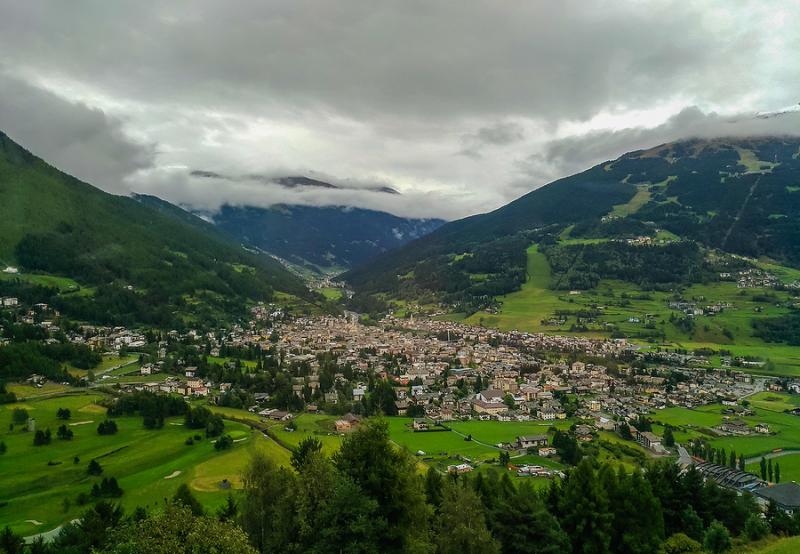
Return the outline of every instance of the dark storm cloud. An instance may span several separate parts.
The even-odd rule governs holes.
[[[92,82],[115,95],[175,102],[193,101],[219,106],[261,105],[326,110],[380,118],[474,116],[478,114],[534,114],[545,119],[586,118],[613,102],[651,103],[678,90],[704,90],[707,95],[730,97],[733,79],[741,86],[758,77],[743,70],[748,61],[741,48],[758,46],[760,39],[749,27],[734,27],[717,34],[707,26],[701,10],[686,3],[639,3],[566,1],[513,3],[414,0],[403,2],[365,0],[342,2],[299,0],[292,2],[205,1],[177,2],[21,2],[6,0],[0,27],[5,55],[35,70]]]
[[[127,188],[123,183],[124,178],[134,172],[152,165],[155,158],[152,147],[134,142],[122,132],[120,121],[109,117],[100,110],[90,108],[84,104],[69,102],[56,95],[0,73],[0,128],[13,139],[60,169],[111,191],[127,192]]]
[[[20,95],[0,96],[0,103],[7,114],[58,98],[100,127],[107,125],[113,141],[85,139],[76,146],[51,138],[46,126],[23,141],[44,155],[79,147],[81,154],[67,156],[75,172],[105,188],[145,190],[184,203],[207,204],[247,196],[241,189],[191,186],[179,176],[199,166],[233,174],[307,174],[320,172],[355,181],[387,183],[404,193],[374,206],[388,211],[454,217],[491,209],[540,184],[622,147],[643,148],[658,135],[646,132],[683,108],[696,105],[702,114],[770,110],[793,103],[800,76],[800,8],[796,0],[778,3],[714,0],[694,4],[678,0],[620,1],[497,2],[492,0],[379,0],[211,1],[0,0],[0,52],[6,73],[35,87],[29,100]],[[635,121],[617,121],[605,126],[593,123],[600,115],[643,114]],[[132,143],[122,132],[158,147],[151,167],[152,150]],[[271,195],[253,188],[253,204],[273,202]],[[360,206],[377,200],[361,195],[350,200]]]
[[[525,134],[523,126],[514,122],[500,122],[479,129],[474,133],[467,134],[462,137],[462,142],[465,146],[459,153],[466,156],[476,158],[480,158],[480,152],[482,148],[488,145],[505,146],[521,141],[525,138]]]

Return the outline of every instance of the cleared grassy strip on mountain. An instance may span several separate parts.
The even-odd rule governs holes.
[[[544,254],[540,253],[537,245],[532,245],[527,250],[527,279],[520,291],[508,294],[497,298],[502,304],[500,312],[496,314],[492,314],[485,312],[478,312],[465,319],[466,323],[498,328],[502,330],[509,330],[513,329],[535,331],[541,331],[547,329],[541,322],[551,317],[555,311],[574,309],[573,305],[562,299],[562,295],[550,290],[551,278],[550,266]]]

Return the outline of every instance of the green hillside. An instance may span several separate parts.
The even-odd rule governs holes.
[[[375,298],[374,302],[361,301],[361,306],[387,308],[395,305],[445,306],[455,319],[506,329],[623,337],[664,347],[729,350],[735,355],[770,360],[790,374],[800,373],[800,198],[800,138],[684,141],[632,153],[531,192],[497,211],[446,224],[434,233],[344,275],[362,298]]]
[[[146,323],[170,325],[194,319],[215,319],[242,312],[248,300],[270,300],[276,290],[304,296],[306,292],[301,282],[272,259],[247,252],[212,226],[189,214],[156,209],[129,198],[109,194],[51,167],[0,132],[0,263],[18,266],[22,269],[21,278],[10,280],[7,275],[0,283],[6,293],[23,294],[25,286],[48,286],[54,283],[32,278],[36,274],[54,275],[72,279],[82,287],[82,294],[61,294],[52,300],[58,307],[77,318],[106,323]]]

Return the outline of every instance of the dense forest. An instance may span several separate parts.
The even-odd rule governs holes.
[[[715,278],[706,268],[702,252],[696,243],[686,241],[657,246],[632,245],[616,241],[592,244],[554,245],[543,249],[551,266],[553,274],[551,287],[555,289],[590,289],[596,287],[600,279],[616,279],[635,283],[645,290],[665,285],[687,285]]]

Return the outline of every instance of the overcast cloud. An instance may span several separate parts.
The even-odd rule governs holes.
[[[800,132],[798,112],[757,120],[755,113],[780,110],[800,103],[800,0],[767,2],[577,1],[511,3],[450,1],[227,1],[144,2],[0,0],[0,128],[55,165],[104,189],[119,193],[137,191],[212,210],[224,202],[266,205],[276,202],[357,205],[406,215],[454,218],[493,209],[551,180],[636,149],[686,137]],[[230,175],[304,175],[357,185],[345,190],[292,190],[241,179],[235,182],[190,177],[194,168]],[[403,194],[394,196],[358,189],[375,185],[391,186]]]

